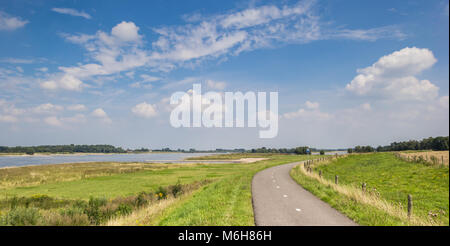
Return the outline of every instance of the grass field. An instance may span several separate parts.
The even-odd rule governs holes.
[[[154,164],[132,163],[88,163],[22,167],[0,169],[0,224],[26,225],[31,224],[70,225],[95,224],[108,224],[109,220],[116,220],[110,224],[130,223],[137,220],[139,224],[156,225],[253,225],[253,211],[251,203],[251,178],[258,171],[271,166],[311,158],[310,156],[283,155],[266,155],[267,160],[254,163],[224,164]],[[238,159],[244,157],[260,157],[260,155],[242,154],[231,155],[220,158]],[[181,196],[170,195],[178,186],[183,191]],[[150,217],[144,211],[158,211]],[[162,194],[167,201],[161,201],[157,196]],[[139,206],[141,200],[146,202]]]
[[[449,164],[449,151],[403,151],[405,152],[401,152],[397,153],[397,157],[398,157],[406,161],[415,162],[421,162],[436,165],[444,165],[448,166]]]
[[[303,186],[314,194],[327,202],[360,224],[365,225],[408,225],[412,224],[449,225],[449,167],[440,167],[417,163],[407,162],[395,157],[394,153],[377,153],[370,154],[351,155],[345,158],[340,158],[329,163],[314,167],[314,175],[306,174],[299,167],[292,171],[291,175]],[[413,196],[413,215],[416,221],[409,221],[406,216],[407,198],[408,193]],[[367,183],[367,194],[361,194],[361,183]],[[339,175],[339,187],[333,184],[335,175]],[[319,169],[323,174],[323,179],[318,178]]]

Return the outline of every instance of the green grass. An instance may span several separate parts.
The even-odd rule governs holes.
[[[360,225],[375,226],[392,226],[407,225],[407,222],[395,217],[391,216],[386,212],[369,205],[362,204],[352,199],[342,195],[331,188],[320,183],[316,180],[303,174],[299,170],[298,166],[291,171],[291,175],[296,182],[300,184],[304,188],[312,193],[320,199],[326,202],[336,209],[344,214]]]
[[[217,154],[204,156],[192,157],[186,158],[186,160],[237,160],[243,158],[268,158],[274,156],[274,154],[270,153],[233,153],[229,154]]]
[[[303,160],[310,158],[316,158],[309,156],[278,155],[271,155],[272,160],[267,160],[252,164],[245,164],[246,168],[235,174],[224,178],[203,188],[188,199],[167,210],[152,224],[157,225],[178,225],[197,226],[201,225],[212,226],[249,226],[254,225],[254,217],[252,204],[251,183],[254,174],[263,169],[280,164]]]
[[[185,164],[170,168],[172,164],[160,164],[160,167],[166,165],[166,168],[162,168],[151,170],[138,171],[130,173],[122,173],[89,178],[80,179],[71,181],[55,182],[33,186],[23,186],[0,189],[0,196],[30,196],[36,194],[44,194],[53,197],[68,199],[87,199],[91,196],[98,197],[111,198],[136,194],[142,191],[152,191],[160,186],[166,186],[174,184],[178,181],[184,184],[207,179],[216,179],[221,177],[239,172],[246,167],[242,164],[213,164],[207,165],[203,164],[193,165]]]
[[[46,195],[52,198],[64,200],[87,200],[91,197],[111,200],[120,197],[129,197],[144,192],[153,192],[160,187],[166,187],[181,182],[181,184],[191,184],[197,181],[209,180],[211,182],[189,196],[172,205],[159,216],[151,224],[166,225],[254,225],[251,195],[251,181],[254,174],[263,169],[277,165],[316,157],[305,156],[270,154],[262,154],[267,160],[251,163],[213,164],[153,164],[131,163],[88,163],[25,167],[15,168],[7,170],[0,170],[0,176],[8,180],[0,188],[0,199],[16,197],[31,197],[37,194],[41,196]],[[257,157],[252,154],[240,154],[239,158]],[[229,157],[220,157],[234,159],[236,155]]]
[[[414,206],[413,211],[414,215],[428,219],[428,213],[431,212],[438,215],[433,219],[440,224],[449,225],[449,167],[435,167],[422,164],[406,162],[397,158],[391,153],[377,153],[372,154],[353,155],[333,161],[329,164],[319,166],[315,168],[315,172],[322,171],[325,179],[334,180],[335,175],[339,175],[339,183],[345,185],[360,187],[363,182],[367,183],[367,189],[371,190],[376,189],[382,198],[396,205],[401,204],[404,209],[407,205],[407,195],[412,194]],[[373,211],[365,211],[363,207],[352,203],[334,192],[330,189],[321,185],[307,177],[300,177],[303,175],[298,175],[297,180],[300,184],[350,217],[360,221],[367,225],[376,225],[383,224],[390,225],[399,223],[386,219],[386,221],[367,218],[373,216],[382,218],[380,214]]]

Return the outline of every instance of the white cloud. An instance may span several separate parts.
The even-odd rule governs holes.
[[[73,16],[82,17],[87,19],[91,19],[91,16],[83,11],[79,11],[75,9],[69,8],[52,8],[52,11],[62,14],[65,14]]]
[[[123,21],[114,27],[113,26],[111,33],[114,37],[116,37],[120,40],[126,42],[135,42],[139,41],[141,37],[138,33],[139,29],[133,22],[129,22]]]
[[[141,102],[143,103],[138,104],[131,109],[131,110],[135,115],[146,118],[150,118],[155,116],[157,115],[156,106],[156,105],[149,104],[145,102]]]
[[[15,116],[9,115],[0,115],[0,122],[10,123],[14,123],[18,121],[18,120]]]
[[[141,79],[142,77],[142,82],[154,82],[160,80],[161,80],[161,78],[152,76],[145,74],[140,75]]]
[[[46,81],[41,83],[40,86],[41,88],[49,90],[56,90],[58,88],[58,84],[55,81],[51,80],[50,81]]]
[[[19,17],[15,17],[8,14],[4,12],[0,11],[0,31],[11,31],[22,27],[26,25],[28,22],[27,20],[23,20]]]
[[[161,66],[172,65],[163,69],[171,68],[188,63],[194,65],[205,59],[219,58],[231,55],[237,55],[242,52],[261,48],[277,46],[285,44],[301,44],[317,40],[342,38],[346,39],[365,40],[373,41],[382,38],[405,38],[396,26],[381,27],[365,30],[361,29],[357,30],[337,28],[333,28],[331,25],[322,23],[319,16],[314,13],[315,1],[301,1],[296,4],[279,6],[271,5],[263,5],[221,15],[209,16],[205,18],[196,16],[197,23],[180,26],[158,28],[154,30],[161,36],[153,44],[152,61]]]
[[[103,122],[108,124],[112,123],[111,119],[109,117],[106,113],[102,108],[97,108],[90,114],[96,118],[100,119]]]
[[[328,113],[322,112],[319,109],[319,105],[321,105],[317,102],[306,101],[304,105],[307,109],[300,108],[299,110],[293,112],[289,112],[282,115],[286,119],[302,118],[306,120],[326,120],[332,118],[332,115]]]
[[[53,114],[63,110],[63,107],[58,105],[56,105],[49,103],[45,103],[47,104],[43,104],[39,105],[32,109],[32,112],[39,114]]]
[[[449,106],[449,96],[441,96],[443,97],[439,98],[439,105],[444,108],[447,108],[448,110]]]
[[[81,45],[88,51],[89,56],[95,63],[90,63],[69,67],[59,67],[63,74],[58,77],[62,78],[60,82],[50,82],[41,86],[44,88],[59,88],[71,90],[79,90],[86,85],[80,80],[92,80],[98,76],[105,76],[115,74],[120,72],[127,71],[146,65],[149,59],[146,51],[141,49],[141,35],[138,34],[139,28],[132,22],[127,22],[123,21],[112,28],[111,35],[102,31],[98,31],[95,35],[88,35],[84,34],[76,35],[63,34],[62,36],[68,41]]]
[[[81,80],[74,76],[69,74],[66,74],[61,77],[55,80],[49,80],[41,83],[40,86],[41,88],[49,90],[55,90],[60,89],[74,91],[81,91],[83,87],[87,87],[86,86]]]
[[[75,123],[73,124],[81,123],[85,123],[87,120],[85,115],[83,114],[76,114],[76,115],[69,117],[67,117],[61,118],[61,121],[69,123]]]
[[[48,70],[48,68],[46,67],[40,67],[42,68],[37,68],[35,69],[41,72],[47,72]]]
[[[67,107],[68,110],[75,111],[83,111],[87,109],[85,105],[81,104],[74,104],[76,105],[71,105]]]
[[[439,88],[427,80],[420,80],[414,77],[426,69],[430,68],[436,61],[436,59],[431,51],[427,49],[420,49],[415,47],[409,48],[408,47],[401,50],[382,57],[375,63],[372,66],[357,70],[358,74],[350,83],[346,85],[346,89],[351,92],[361,95],[372,95],[386,97],[393,99],[404,100],[429,100],[437,97]]]
[[[226,86],[226,83],[224,82],[210,80],[206,80],[206,84],[209,89],[219,90],[223,90]]]
[[[9,57],[10,58],[4,58],[0,59],[0,62],[3,63],[20,64],[30,64],[34,62],[34,60],[32,59],[13,58]]]
[[[317,40],[341,38],[364,40],[376,40],[380,38],[392,37],[397,38],[399,32],[397,27],[382,27],[365,30],[344,29],[321,22],[320,17],[315,14],[315,1],[301,1],[296,4],[290,5],[263,5],[223,14],[212,15],[207,17],[197,16],[195,21],[183,25],[162,27],[153,29],[158,36],[149,50],[144,49],[143,37],[139,32],[139,28],[135,23],[128,21],[123,21],[112,28],[110,32],[98,31],[94,34],[61,34],[67,41],[81,45],[86,49],[90,61],[85,64],[79,64],[69,67],[58,67],[62,74],[55,76],[41,84],[41,88],[53,90],[57,89],[80,90],[86,82],[97,82],[100,76],[107,76],[123,72],[130,78],[134,77],[134,70],[143,67],[150,68],[152,72],[167,72],[181,66],[193,67],[208,59],[226,60],[228,56],[234,56],[246,51],[289,44],[301,44]],[[57,79],[65,78],[66,74],[72,76],[72,82],[79,82],[74,86],[66,86]],[[136,88],[152,86],[145,82],[152,82],[143,77],[144,82],[139,80],[129,86]]]
[[[305,104],[305,106],[309,109],[318,109],[319,107],[319,103],[317,102],[306,101]]]
[[[51,116],[46,118],[45,117],[44,122],[47,123],[49,125],[53,126],[57,126],[59,127],[63,125],[63,123],[55,116]]]

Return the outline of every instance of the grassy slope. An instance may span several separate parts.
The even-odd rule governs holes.
[[[331,164],[318,166],[314,171],[322,170],[326,179],[330,180],[334,180],[335,175],[339,175],[339,182],[341,184],[359,187],[363,181],[367,184],[368,189],[376,188],[382,198],[394,204],[401,204],[405,209],[407,202],[407,194],[413,194],[414,207],[413,211],[415,215],[426,219],[430,211],[439,214],[436,219],[439,223],[448,225],[449,199],[449,171],[448,167],[444,168],[433,167],[420,164],[406,162],[398,159],[391,153],[375,153],[377,154],[357,155],[352,155],[346,158],[342,158],[334,161]],[[349,216],[362,224],[371,225],[387,225],[404,224],[392,218],[384,217],[380,211],[374,211],[373,209],[361,206],[340,196],[330,188],[324,187],[308,177],[304,177],[297,172],[294,176],[299,183],[312,192]]]
[[[203,225],[224,226],[231,225],[235,226],[240,225],[254,225],[254,219],[251,196],[251,181],[254,174],[259,171],[269,167],[285,163],[303,160],[312,157],[304,156],[290,156],[274,155],[271,160],[263,161],[252,164],[245,164],[246,168],[240,172],[204,187],[190,198],[183,201],[165,211],[159,218],[151,223],[153,225],[185,225],[192,226]]]

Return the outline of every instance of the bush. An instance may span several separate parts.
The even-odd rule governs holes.
[[[118,216],[122,216],[130,214],[132,211],[132,207],[130,205],[126,204],[120,204],[117,209],[116,212]]]
[[[14,208],[8,212],[3,216],[0,219],[0,225],[23,226],[35,225],[37,224],[40,217],[40,214],[37,208]]]
[[[146,194],[143,192],[142,192],[136,197],[135,202],[135,203],[137,207],[141,207],[147,204],[148,202],[146,198],[145,197]]]
[[[182,186],[179,180],[176,184],[170,187],[171,192],[174,197],[177,197],[181,192],[182,194]]]
[[[320,155],[325,155],[325,151],[323,150],[321,150],[320,153]]]
[[[89,200],[88,205],[84,210],[84,212],[88,217],[91,223],[97,225],[99,225],[104,219],[104,217],[101,211],[100,212],[100,207],[106,205],[107,201],[103,198],[95,198],[91,197]]]
[[[157,189],[155,193],[158,200],[165,199],[167,197],[167,193],[166,189],[162,188],[164,187],[159,187],[158,190]]]

